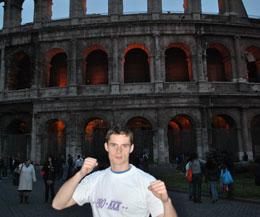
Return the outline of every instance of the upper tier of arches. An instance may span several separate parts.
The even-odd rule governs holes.
[[[145,14],[158,13],[165,14],[173,13],[180,14],[214,14],[228,16],[248,17],[247,11],[242,0],[211,0],[210,5],[208,0],[179,0],[175,1],[171,0],[77,0],[65,0],[61,1],[55,0],[10,0],[8,1],[0,0],[1,11],[2,17],[0,17],[0,27],[8,28],[26,24],[29,23],[38,23],[49,22],[53,20],[77,18],[82,18],[89,15],[100,16],[112,15]]]

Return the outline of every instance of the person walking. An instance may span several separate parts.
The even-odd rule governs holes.
[[[60,210],[76,204],[82,205],[90,202],[94,217],[114,216],[119,217],[146,217],[150,215],[154,217],[177,217],[176,212],[168,195],[167,190],[163,181],[157,180],[153,177],[129,163],[129,156],[133,151],[134,147],[133,140],[133,133],[128,129],[113,128],[107,132],[104,147],[108,154],[110,164],[109,168],[91,173],[98,164],[97,159],[89,157],[86,158],[82,167],[72,178],[65,182],[56,195],[52,204],[53,208]]]
[[[218,201],[218,194],[217,185],[220,173],[217,165],[214,160],[210,159],[208,159],[206,163],[205,170],[206,170],[205,175],[207,180],[209,180],[210,184],[210,190],[212,201],[212,203],[214,203]]]
[[[20,203],[22,203],[24,202],[28,204],[29,202],[29,195],[33,188],[33,182],[36,182],[36,178],[34,166],[31,164],[31,160],[28,159],[23,163],[20,164],[18,168],[20,174],[19,181],[18,190],[20,199]]]
[[[44,164],[43,169],[42,167],[42,171],[45,187],[45,202],[48,202],[49,196],[49,191],[51,195],[51,199],[53,199],[55,195],[54,189],[55,177],[55,168],[54,163],[51,156],[49,156]]]
[[[202,163],[198,158],[198,156],[196,152],[192,153],[190,158],[191,158],[190,165],[191,163],[192,175],[192,181],[193,197],[193,201],[196,203],[201,203],[201,194],[202,176]]]

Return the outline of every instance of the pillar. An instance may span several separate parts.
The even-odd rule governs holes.
[[[162,0],[147,0],[147,7],[148,13],[153,14],[158,14],[162,13]]]
[[[113,46],[113,50],[112,59],[108,60],[111,61],[109,65],[111,65],[111,67],[109,69],[109,76],[111,88],[110,92],[112,93],[110,94],[119,94],[120,90],[120,74],[121,70],[118,68],[122,65],[118,63],[120,63],[123,61],[120,61],[118,49],[118,43],[119,38],[117,37],[113,37],[111,40]]]
[[[109,0],[108,3],[108,14],[111,15],[122,15],[123,13],[123,0]]]
[[[35,24],[41,23],[45,23],[50,21],[51,20],[52,12],[52,0],[35,0],[35,13],[34,20]]]
[[[85,16],[86,12],[86,1],[88,0],[70,0],[70,17],[71,19],[76,18],[80,18]]]
[[[22,25],[21,24],[21,17],[22,5],[23,1],[19,0],[8,0],[10,1],[6,1],[4,5],[4,23],[3,28],[10,28],[14,27]]]
[[[248,17],[247,14],[247,13],[242,0],[219,0],[219,13],[223,15],[231,16],[244,17]]]
[[[196,19],[200,19],[201,9],[201,0],[184,0],[184,12],[187,13],[192,14],[192,16]]]

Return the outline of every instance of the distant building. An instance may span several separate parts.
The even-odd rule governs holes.
[[[161,164],[174,163],[176,156],[196,151],[202,157],[210,150],[227,151],[234,160],[241,160],[246,151],[249,161],[260,155],[260,19],[249,19],[241,0],[219,0],[219,15],[201,14],[201,0],[184,0],[184,13],[162,13],[162,0],[148,0],[148,12],[139,14],[123,14],[123,0],[108,0],[108,15],[85,15],[85,1],[70,0],[70,19],[51,20],[52,0],[35,0],[34,11],[34,22],[21,26],[22,1],[9,0],[4,3],[4,22],[0,37],[0,154],[42,161],[50,154],[65,158],[69,154],[82,153],[83,156],[95,156],[101,161],[107,161],[103,146],[105,133],[111,125],[126,125],[133,129],[135,136],[135,146],[134,157],[139,158],[148,151],[150,161]]]

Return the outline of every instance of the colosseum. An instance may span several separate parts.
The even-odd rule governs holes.
[[[14,156],[31,159],[41,163],[49,154],[65,158],[69,154],[75,155],[80,153],[85,156],[94,156],[104,162],[106,154],[103,147],[105,133],[109,127],[116,125],[131,127],[135,136],[135,149],[133,156],[138,158],[148,153],[150,161],[158,165],[165,165],[173,163],[178,155],[197,151],[200,157],[204,157],[209,150],[226,151],[237,161],[242,160],[243,154],[247,154],[249,160],[253,160],[260,155],[260,19],[249,17],[242,0],[218,0],[219,14],[203,14],[201,0],[183,0],[183,13],[174,13],[162,10],[162,0],[147,0],[147,11],[140,13],[124,13],[124,0],[108,0],[108,14],[86,14],[86,0],[70,0],[69,18],[56,20],[52,19],[52,0],[34,0],[34,19],[32,23],[22,24],[21,19],[24,0],[0,0],[4,7],[3,28],[0,32],[0,113],[0,154],[7,157]]]

